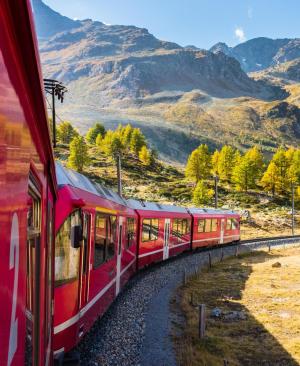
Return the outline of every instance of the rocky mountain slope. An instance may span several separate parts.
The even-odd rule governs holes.
[[[275,40],[264,37],[252,39],[231,48],[224,43],[218,43],[211,48],[210,51],[216,53],[222,52],[227,55],[233,57],[238,60],[243,70],[247,72],[262,70],[272,66],[275,66],[282,63],[293,60],[300,57],[300,39],[275,39]]]
[[[261,144],[265,150],[270,150],[278,143],[297,143],[299,138],[300,120],[297,108],[297,89],[288,89],[284,83],[277,83],[269,76],[247,75],[245,71],[256,70],[256,64],[266,67],[296,56],[298,51],[297,40],[270,40],[262,38],[246,42],[233,48],[220,43],[208,51],[191,46],[182,47],[176,43],[161,41],[144,29],[133,26],[107,25],[101,22],[89,20],[74,21],[55,12],[39,0],[33,0],[34,12],[36,18],[44,76],[64,81],[69,91],[64,103],[59,112],[63,119],[71,119],[83,132],[96,120],[101,120],[109,127],[130,121],[135,125],[141,127],[153,146],[157,148],[164,158],[184,162],[188,153],[200,142],[206,142],[213,148],[226,142],[234,144],[242,149],[256,143]],[[276,113],[268,113],[275,108]]]

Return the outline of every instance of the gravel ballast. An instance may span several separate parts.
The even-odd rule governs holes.
[[[221,257],[225,258],[237,254],[235,245],[215,249],[210,251],[204,250],[192,253],[188,253],[154,266],[139,273],[133,278],[111,306],[104,316],[96,322],[90,332],[85,336],[76,349],[80,353],[81,365],[90,366],[106,366],[110,365],[119,366],[176,366],[175,354],[170,336],[172,316],[169,310],[170,300],[176,288],[182,283],[185,271],[187,276],[208,265],[210,252],[212,263],[220,261]],[[256,243],[239,245],[238,253],[242,253],[268,246],[268,241]],[[299,238],[282,241],[270,242],[272,246],[280,245],[284,243],[300,243]]]

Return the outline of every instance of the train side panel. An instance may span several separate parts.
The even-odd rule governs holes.
[[[52,254],[53,222],[53,208],[55,193],[54,165],[44,102],[36,44],[32,23],[32,16],[29,1],[10,1],[2,0],[0,6],[0,214],[0,231],[1,235],[0,258],[0,346],[0,365],[21,365],[31,362],[35,365],[50,365],[52,357],[51,347],[52,329],[52,282],[53,258]]]

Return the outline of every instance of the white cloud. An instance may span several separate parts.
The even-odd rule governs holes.
[[[252,19],[253,15],[253,8],[252,7],[248,7],[247,14],[249,19]]]
[[[236,27],[235,31],[235,35],[237,39],[241,42],[242,42],[246,41],[246,37],[244,31],[242,27]]]

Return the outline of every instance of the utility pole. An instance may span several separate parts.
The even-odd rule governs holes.
[[[218,206],[218,183],[219,179],[218,175],[214,175],[215,191],[214,189],[215,193],[215,207],[217,210]]]
[[[294,237],[294,228],[295,224],[294,217],[295,212],[294,211],[294,184],[292,181],[292,234]]]
[[[52,97],[52,122],[53,142],[53,146],[55,149],[56,145],[56,121],[55,102],[55,97],[57,97],[63,104],[64,97],[64,93],[68,92],[67,91],[67,88],[60,82],[56,80],[52,79],[44,79],[44,86],[46,93],[50,94]]]
[[[117,156],[117,172],[118,188],[118,192],[119,196],[123,197],[122,196],[122,187],[121,170],[121,157],[119,153]]]

